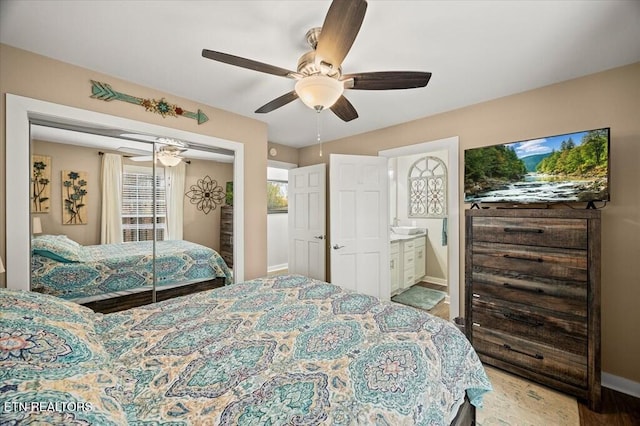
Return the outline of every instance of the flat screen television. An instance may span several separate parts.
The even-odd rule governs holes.
[[[586,202],[593,206],[594,201],[610,201],[609,186],[609,161],[610,127],[584,131],[465,150],[464,157],[464,181],[465,203],[502,203],[519,204],[540,203],[544,204]]]

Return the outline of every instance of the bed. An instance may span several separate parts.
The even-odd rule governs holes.
[[[475,415],[470,403],[478,406],[491,386],[480,361],[465,336],[452,324],[416,309],[345,290],[336,286],[294,274],[253,280],[108,315],[97,314],[75,303],[39,293],[0,289],[0,407],[3,419],[11,424],[46,422],[50,424],[149,425],[272,425],[299,424],[427,425],[472,424]]]
[[[191,242],[182,240],[162,241],[156,242],[156,260],[154,266],[153,241],[83,246],[63,235],[49,235],[32,238],[31,278],[31,290],[83,303],[140,292],[150,292],[155,272],[157,289],[188,285],[222,277],[228,285],[232,279],[232,273],[220,255],[213,249]]]

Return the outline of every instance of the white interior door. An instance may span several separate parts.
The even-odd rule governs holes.
[[[389,224],[388,179],[388,159],[384,157],[361,156],[330,154],[330,229],[331,283],[385,300],[390,298]]]
[[[289,245],[288,260],[289,273],[301,274],[316,279],[325,281],[326,221],[326,168],[325,163],[289,170],[288,187],[288,197],[289,201],[288,216]]]

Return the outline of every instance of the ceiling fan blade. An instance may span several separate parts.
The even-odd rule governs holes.
[[[203,49],[202,56],[206,58],[236,66],[261,72],[274,75],[291,78],[296,78],[297,73],[286,69],[271,65],[245,58],[211,50]]]
[[[348,122],[354,119],[358,118],[358,113],[350,102],[342,95],[335,104],[329,108],[339,117],[339,118],[346,122]]]
[[[332,65],[334,69],[340,67],[343,61],[353,44],[361,26],[366,12],[367,4],[366,0],[334,0],[331,5],[325,18],[316,48],[317,57],[322,61]]]
[[[374,72],[358,73],[343,75],[342,80],[347,80],[353,78],[353,87],[347,88],[359,90],[385,90],[406,89],[423,87],[427,85],[430,79],[432,74],[428,72],[400,71],[385,71],[381,72]]]
[[[266,113],[270,112],[287,104],[297,99],[299,97],[295,91],[291,91],[269,102],[261,107],[254,112],[257,113]]]

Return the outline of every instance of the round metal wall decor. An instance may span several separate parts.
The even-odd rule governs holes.
[[[197,209],[207,214],[212,210],[215,210],[216,206],[221,204],[225,198],[225,192],[223,188],[219,186],[216,180],[212,180],[207,174],[203,179],[199,179],[196,185],[191,185],[189,191],[184,194],[189,199],[190,203],[196,205]]]

